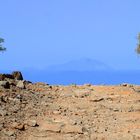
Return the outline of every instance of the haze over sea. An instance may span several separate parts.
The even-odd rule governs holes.
[[[140,71],[85,71],[81,72],[77,71],[64,71],[60,72],[36,71],[30,73],[25,71],[23,74],[24,74],[26,79],[35,82],[44,82],[50,84],[56,85],[60,84],[62,85],[77,84],[81,85],[82,84],[88,84],[86,83],[97,85],[113,85],[125,83],[134,84],[139,85],[140,84],[140,80],[138,77],[139,74],[140,76]]]

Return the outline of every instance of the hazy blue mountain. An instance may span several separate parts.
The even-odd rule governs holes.
[[[52,71],[86,71],[101,70],[108,70],[112,69],[111,67],[104,63],[97,60],[95,60],[87,58],[81,58],[83,59],[73,60],[72,61],[62,64],[54,65],[47,67],[47,69],[45,70]]]

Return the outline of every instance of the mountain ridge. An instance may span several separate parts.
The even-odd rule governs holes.
[[[101,70],[110,70],[114,69],[110,66],[100,61],[95,59],[86,58],[82,58],[80,59],[72,60],[68,62],[61,64],[51,65],[46,68],[46,70],[51,71],[86,71]]]

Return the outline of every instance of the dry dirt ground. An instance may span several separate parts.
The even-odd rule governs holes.
[[[9,81],[10,87],[6,88],[2,86],[0,88],[0,140],[140,140],[140,86],[127,84],[112,86],[97,86],[88,84],[80,86],[81,85],[57,86],[53,85],[53,86],[42,83],[31,83],[24,81],[25,87],[15,85],[20,81],[13,81]]]

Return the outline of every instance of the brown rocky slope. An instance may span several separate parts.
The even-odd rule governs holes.
[[[53,86],[43,83],[32,83],[28,81],[23,80],[22,74],[18,72],[15,72],[11,75],[0,75],[0,140],[140,140],[140,86],[134,85],[125,84],[113,86],[97,86],[88,84],[84,85],[71,85],[67,86],[53,85]]]

